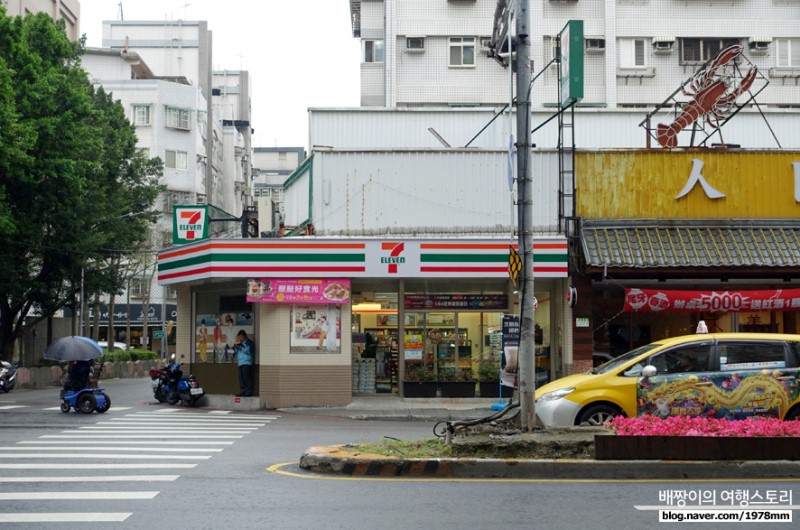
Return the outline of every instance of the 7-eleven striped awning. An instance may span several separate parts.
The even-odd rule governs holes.
[[[158,253],[158,276],[160,284],[170,284],[216,278],[285,277],[390,278],[508,278],[509,240],[447,239],[428,240],[410,239],[344,239],[305,237],[304,238],[266,239],[208,240],[171,248]],[[536,278],[567,277],[567,240],[562,237],[534,238],[533,251],[533,273]]]

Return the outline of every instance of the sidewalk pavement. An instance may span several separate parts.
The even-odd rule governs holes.
[[[298,407],[278,409],[281,413],[337,417],[364,420],[408,421],[432,421],[472,419],[484,417],[496,412],[491,409],[492,405],[508,403],[506,398],[502,402],[497,398],[412,398],[402,399],[395,395],[377,394],[366,396],[354,396],[350,404],[343,407]]]
[[[558,479],[571,480],[706,480],[800,479],[800,462],[783,460],[767,461],[680,461],[654,460],[597,460],[590,458],[551,458],[531,459],[509,458],[468,458],[422,459],[385,456],[351,452],[340,446],[320,446],[307,449],[300,459],[300,468],[317,473],[372,477],[488,478],[546,480]],[[471,399],[419,398],[403,399],[389,395],[355,396],[350,404],[344,407],[305,407],[278,409],[281,413],[336,417],[366,420],[424,421],[452,421],[485,417],[495,413],[490,407],[498,403],[498,399]],[[554,443],[569,443],[569,434],[560,439],[556,433]],[[594,434],[588,431],[583,438],[592,438]],[[577,433],[586,428],[574,428],[572,432]]]

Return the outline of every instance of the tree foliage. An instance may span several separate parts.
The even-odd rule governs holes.
[[[24,317],[46,318],[75,299],[83,270],[87,292],[116,292],[122,285],[116,267],[108,267],[138,248],[148,234],[148,224],[154,217],[149,211],[159,191],[156,181],[162,170],[158,159],[147,159],[137,150],[135,130],[126,119],[123,107],[101,89],[94,91],[80,62],[84,42],[72,42],[67,38],[62,21],[55,22],[45,13],[9,18],[0,8],[0,236],[4,249],[0,256],[0,358],[10,358],[14,341],[21,336]]]

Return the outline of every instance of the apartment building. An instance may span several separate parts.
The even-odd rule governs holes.
[[[80,36],[80,5],[78,0],[2,0],[2,7],[4,7],[8,16],[23,16],[34,13],[41,12],[49,14],[55,20],[64,19],[67,36],[72,40],[77,40]]]

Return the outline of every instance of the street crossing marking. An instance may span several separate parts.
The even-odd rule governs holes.
[[[71,451],[123,451],[146,452],[222,452],[223,448],[181,448],[169,447],[165,448],[153,447],[122,447],[115,445],[107,447],[93,446],[74,446],[70,444],[67,448]],[[37,447],[17,446],[7,447],[0,447],[0,452],[5,451],[53,451],[58,450],[61,448],[47,447]]]
[[[158,495],[159,491],[70,491],[58,492],[51,491],[49,492],[22,492],[0,493],[0,501],[17,500],[149,500],[154,498]]]
[[[181,475],[110,475],[106,476],[65,476],[15,477],[0,477],[0,483],[14,483],[75,482],[77,483],[90,482],[168,482],[177,480]]]
[[[34,440],[32,441],[23,441],[17,442],[17,444],[48,445],[68,445],[73,448],[72,442],[63,440]],[[181,446],[188,445],[233,445],[234,441],[180,441]],[[141,442],[150,445],[174,445],[176,442],[168,441],[156,441]],[[94,440],[90,443],[97,444],[117,444],[117,441],[98,440]]]
[[[126,463],[107,464],[99,463],[76,464],[60,463],[12,463],[6,464],[0,463],[0,470],[45,470],[53,470],[58,469],[65,470],[90,469],[94,470],[109,469],[191,469],[197,466],[197,464],[190,464],[168,463],[159,462],[157,463],[142,463],[138,464]]]
[[[70,459],[86,459],[90,458],[97,459],[143,460],[145,459],[160,460],[172,460],[176,459],[189,460],[206,460],[212,457],[209,455],[157,455],[135,454],[88,454],[54,453],[47,454],[35,453],[23,453],[21,454],[0,454],[0,459],[9,458],[22,459],[20,458],[35,459],[55,458]]]
[[[144,435],[134,434],[112,435],[105,434],[93,435],[86,433],[77,433],[74,435],[44,435],[39,438],[52,439],[74,439],[81,440],[98,438],[99,439],[241,439],[244,435],[207,435],[203,436],[191,435],[176,435],[166,434]]]
[[[8,410],[29,407],[26,405],[0,405],[0,410]]]
[[[56,430],[56,434],[44,434],[37,439],[17,442],[0,448],[0,501],[35,502],[39,513],[12,513],[14,505],[0,505],[7,513],[0,513],[0,523],[50,523],[123,522],[135,512],[95,512],[49,513],[41,509],[49,503],[39,501],[153,500],[160,491],[72,491],[66,483],[151,483],[175,481],[182,475],[174,473],[198,467],[198,461],[204,461],[228,448],[248,434],[255,432],[280,416],[237,414],[226,411],[189,412],[181,409],[165,409],[154,411],[130,413],[113,417],[106,415],[99,421],[67,430]],[[30,471],[49,471],[66,475],[28,476]],[[41,484],[33,487],[36,491],[19,491],[23,484]],[[0,410],[26,407],[8,404],[0,406]],[[132,407],[112,407],[109,411],[124,410]],[[53,491],[41,491],[50,483]],[[59,406],[43,410],[60,410]],[[103,476],[103,472],[118,473]]]
[[[90,512],[86,513],[72,512],[67,513],[0,513],[0,523],[47,523],[52,522],[56,523],[85,522],[123,522],[132,515],[132,512],[118,513],[109,512],[105,513]]]
[[[128,410],[132,408],[133,407],[121,407],[111,406],[106,413],[110,412],[114,412]],[[40,410],[44,411],[59,411],[61,410],[60,406],[56,406],[58,407],[47,407]]]

